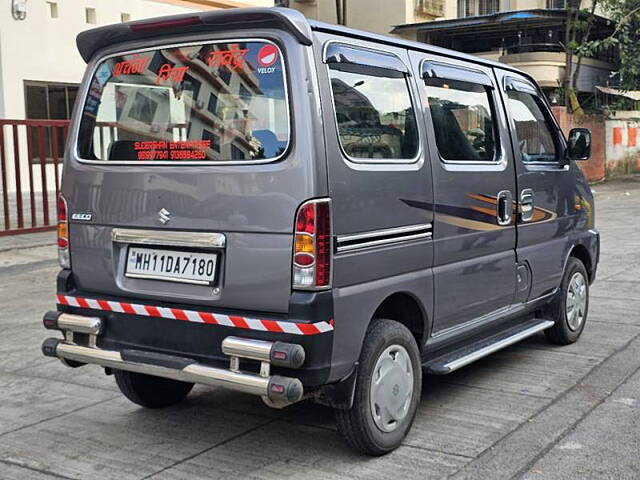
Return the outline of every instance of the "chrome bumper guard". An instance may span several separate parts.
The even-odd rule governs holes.
[[[103,367],[134,372],[168,378],[180,381],[225,387],[237,391],[260,396],[270,406],[279,408],[301,400],[303,396],[303,386],[300,379],[269,374],[272,365],[290,368],[301,368],[305,359],[305,352],[301,345],[282,342],[273,342],[229,336],[222,341],[222,352],[230,357],[230,365],[228,369],[213,367],[198,363],[192,359],[138,350],[129,350],[117,351],[100,349],[96,345],[97,338],[104,327],[100,318],[54,312],[48,312],[44,317],[43,322],[46,328],[64,331],[65,339],[50,338],[45,340],[42,346],[43,355],[59,358],[66,366],[79,366],[85,364],[95,364]],[[240,371],[240,358],[261,362],[259,374]],[[75,333],[89,335],[88,346],[79,345],[74,342]]]

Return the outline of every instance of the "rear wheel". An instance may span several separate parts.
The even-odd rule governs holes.
[[[587,317],[589,304],[589,292],[588,275],[583,263],[575,257],[569,257],[561,285],[561,290],[557,298],[549,307],[546,312],[546,317],[554,321],[554,326],[544,332],[550,342],[560,345],[567,345],[576,342],[584,329]]]
[[[120,390],[130,401],[147,408],[161,408],[170,406],[178,403],[184,399],[193,388],[194,384],[132,372],[119,370],[115,370],[114,375],[118,386]]]
[[[422,372],[418,347],[412,334],[406,327],[392,320],[378,319],[373,322],[366,335],[360,358],[355,390],[354,402],[351,408],[346,410],[336,409],[336,417],[338,429],[352,447],[368,455],[381,455],[389,452],[398,447],[409,431],[414,419],[421,393]]]

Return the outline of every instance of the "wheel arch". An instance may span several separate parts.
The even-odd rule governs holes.
[[[429,331],[429,320],[423,304],[416,296],[409,292],[405,291],[400,291],[389,295],[378,305],[371,319],[384,318],[396,321],[407,327],[413,335],[420,350],[422,352],[424,344],[426,340],[426,336]]]
[[[565,270],[568,259],[571,257],[575,258],[581,261],[585,267],[586,270],[589,277],[589,282],[593,282],[594,272],[594,262],[588,249],[588,248],[581,244],[575,244],[570,250],[565,263]]]

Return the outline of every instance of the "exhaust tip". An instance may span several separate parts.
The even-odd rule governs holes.
[[[62,342],[62,340],[55,338],[48,338],[43,341],[42,348],[42,352],[45,356],[50,357],[58,358],[57,353],[57,348],[58,344]]]

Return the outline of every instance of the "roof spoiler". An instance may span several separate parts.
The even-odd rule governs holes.
[[[304,15],[295,10],[283,8],[236,8],[225,10],[209,11],[162,17],[101,27],[81,32],[77,37],[76,41],[78,49],[84,61],[88,63],[98,51],[110,45],[149,38],[156,38],[164,36],[168,33],[175,34],[206,32],[232,28],[238,26],[256,28],[278,28],[286,30],[290,33],[301,43],[305,45],[312,45],[312,38],[311,28]]]

